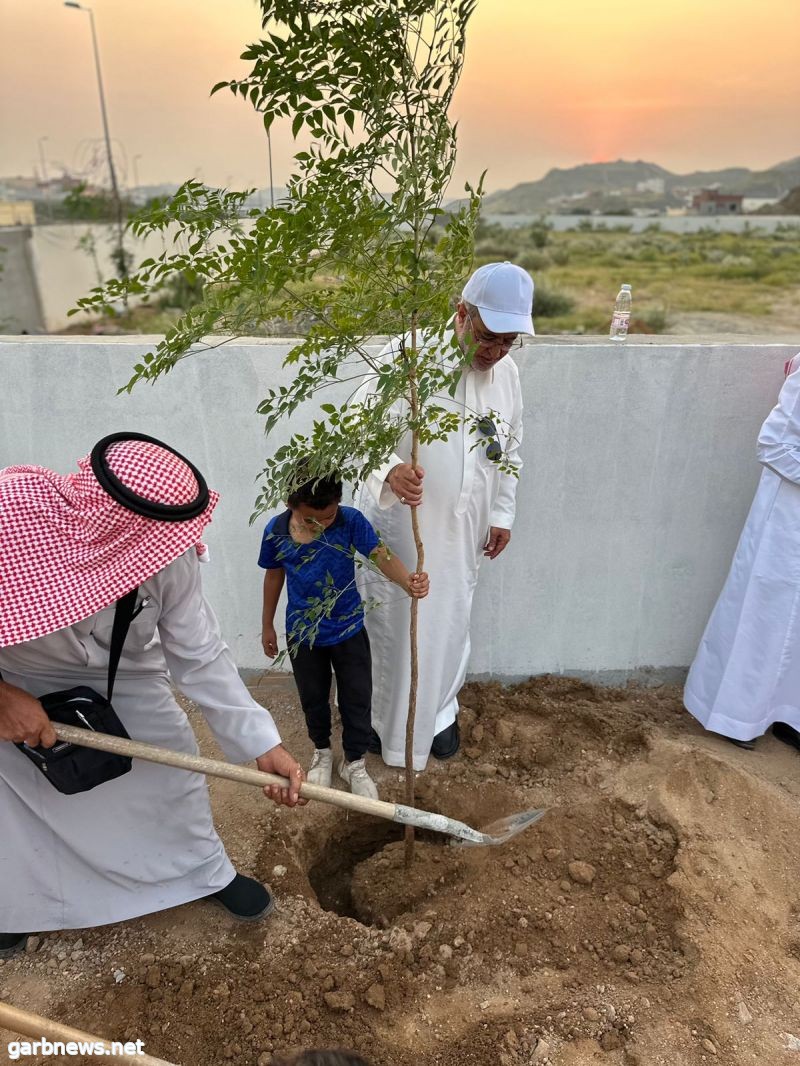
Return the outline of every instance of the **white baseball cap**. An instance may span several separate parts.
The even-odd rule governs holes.
[[[524,333],[535,335],[532,314],[534,283],[527,271],[509,261],[484,264],[474,272],[465,285],[462,296],[463,300],[479,308],[481,319],[487,329],[494,333]]]

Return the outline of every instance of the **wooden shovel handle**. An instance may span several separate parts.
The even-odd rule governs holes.
[[[38,1040],[45,1038],[52,1041],[98,1044],[102,1044],[108,1053],[102,1058],[110,1058],[112,1063],[126,1064],[124,1066],[175,1066],[165,1060],[146,1054],[136,1054],[114,1053],[111,1041],[71,1027],[42,1016],[17,1008],[5,1002],[0,1002],[0,1025],[12,1032]],[[122,1041],[116,1043],[126,1043]]]
[[[163,748],[146,743],[52,722],[55,733],[59,739],[75,744],[171,766],[175,768],[258,786],[275,785],[285,788],[290,787],[288,779],[252,768]],[[300,785],[300,794],[304,799],[315,800],[390,820],[396,820],[395,804],[305,782]]]

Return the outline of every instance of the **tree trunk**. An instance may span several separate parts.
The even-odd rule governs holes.
[[[413,761],[414,734],[418,683],[418,622],[419,600],[413,597],[411,604],[410,631],[410,676],[409,699],[405,743],[405,804],[413,808],[415,801],[415,777]],[[416,322],[412,318],[411,343],[413,356],[409,374],[410,394],[410,408],[413,420],[417,418],[419,407],[416,372],[417,329]],[[411,519],[416,551],[416,573],[424,569],[424,547],[420,533],[417,508],[411,508]],[[414,826],[405,826],[405,864],[408,868],[413,862],[414,850]],[[418,468],[419,448],[419,435],[415,427],[412,433],[411,465],[414,470]]]

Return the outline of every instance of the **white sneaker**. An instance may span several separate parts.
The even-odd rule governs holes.
[[[349,786],[352,794],[375,799],[379,798],[377,787],[367,771],[364,756],[360,759],[349,762],[342,758],[338,766],[338,774]]]
[[[332,753],[331,748],[325,749],[315,749],[311,764],[307,774],[307,782],[325,787],[331,787],[332,770],[333,766]]]

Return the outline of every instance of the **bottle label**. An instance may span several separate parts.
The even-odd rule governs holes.
[[[630,316],[630,311],[615,311],[612,318],[611,327],[613,329],[624,329],[628,327]]]

